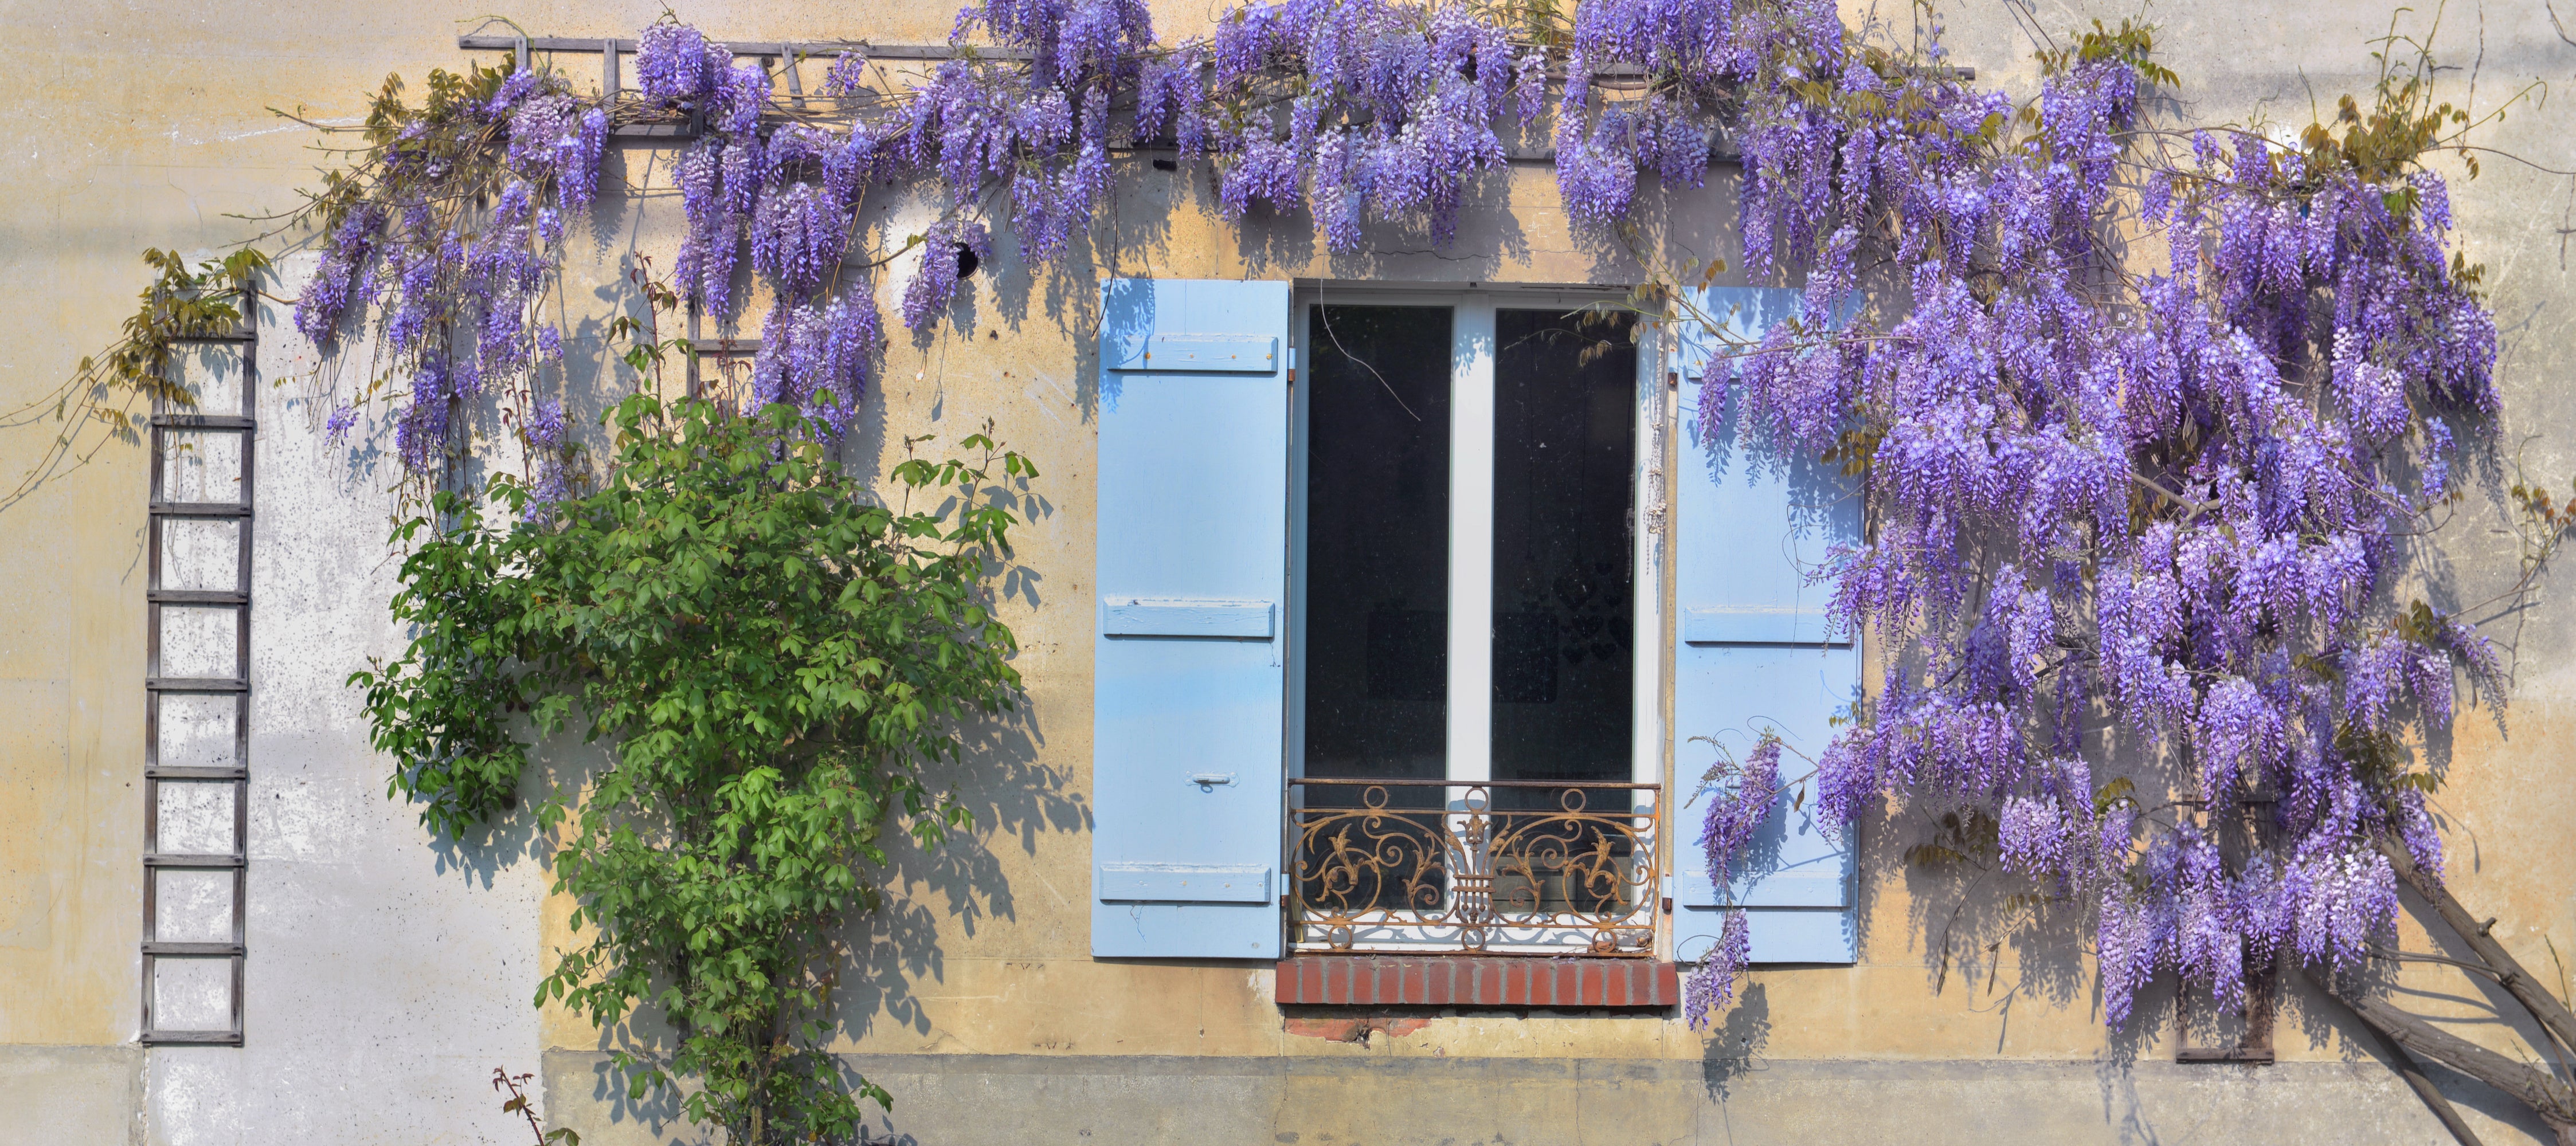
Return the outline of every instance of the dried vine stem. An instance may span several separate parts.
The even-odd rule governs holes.
[[[44,484],[86,464],[107,444],[141,442],[135,408],[160,406],[176,412],[194,409],[197,395],[171,375],[177,348],[190,339],[233,334],[241,329],[257,291],[256,278],[270,266],[265,254],[246,246],[221,258],[204,260],[192,269],[178,252],[148,249],[142,260],[158,274],[140,294],[138,310],[124,321],[120,339],[95,354],[81,358],[69,379],[42,396],[0,414],[0,430],[51,422],[59,428],[26,473],[0,499],[0,512],[7,511]]]
[[[578,1133],[568,1128],[560,1128],[550,1131],[544,1129],[537,1115],[533,1101],[523,1088],[535,1078],[532,1072],[512,1075],[503,1067],[496,1067],[491,1080],[494,1090],[506,1091],[508,1095],[501,1108],[503,1113],[517,1115],[525,1121],[531,1132],[533,1146],[579,1146],[580,1138]]]

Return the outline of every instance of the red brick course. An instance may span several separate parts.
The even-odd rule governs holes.
[[[1282,1004],[1611,1008],[1669,1006],[1681,1001],[1676,964],[1636,959],[1575,959],[1352,955],[1299,957],[1278,962],[1277,1001]]]

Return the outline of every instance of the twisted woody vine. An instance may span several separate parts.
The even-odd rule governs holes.
[[[955,59],[898,65],[843,51],[817,93],[785,98],[775,73],[670,16],[641,31],[636,90],[603,99],[545,65],[435,72],[417,102],[389,79],[341,162],[286,225],[322,249],[293,320],[336,354],[333,436],[378,431],[440,511],[409,526],[404,614],[437,635],[363,680],[400,789],[447,829],[499,814],[525,757],[506,712],[614,700],[485,665],[445,608],[490,607],[513,566],[634,509],[822,491],[799,511],[885,555],[831,593],[944,593],[933,627],[971,660],[1009,649],[957,553],[999,551],[1008,518],[836,517],[848,479],[807,453],[848,433],[892,334],[876,300],[896,294],[902,330],[928,335],[1003,241],[1036,269],[1075,274],[1113,187],[1141,150],[1207,165],[1224,216],[1310,219],[1331,252],[1360,250],[1374,228],[1448,239],[1515,150],[1545,149],[1577,229],[1650,269],[1631,306],[1719,341],[1701,408],[1735,410],[1756,453],[1837,461],[1866,500],[1866,536],[1813,572],[1843,632],[1868,635],[1877,684],[1810,758],[1772,734],[1718,767],[1699,845],[1722,874],[1778,808],[1811,801],[1842,830],[1908,811],[1947,817],[1917,862],[1999,871],[2029,922],[2090,933],[2105,1022],[2120,1028],[2161,974],[2231,1006],[2270,968],[2297,967],[2348,1003],[2457,1134],[2469,1133],[2413,1061],[2426,1056],[2499,1087],[2576,1143],[2576,1089],[2551,1059],[2576,1046],[2576,1019],[2446,891],[2434,806],[2448,764],[2421,754],[2469,703],[2503,716],[2507,665],[2475,621],[2529,595],[2572,520],[2551,494],[2503,474],[2495,319],[2455,235],[2447,172],[2479,173],[2474,131],[2505,116],[2439,101],[2428,36],[2378,42],[2379,80],[2296,135],[2181,119],[2149,26],[2099,23],[2044,45],[2036,90],[2018,98],[1947,66],[1939,14],[1853,26],[1822,0],[1285,0],[1232,7],[1199,39],[1159,41],[1139,0],[989,0],[958,15]],[[613,941],[548,980],[611,1022],[641,1004],[762,1030],[684,1061],[717,1098],[694,1112],[758,1141],[849,1131],[865,1086],[818,1064],[821,954],[765,936],[675,955],[624,912],[639,893],[612,880],[572,889]],[[628,398],[599,456],[565,415],[564,237],[595,209],[624,210],[638,188],[601,185],[613,132],[636,123],[696,124],[672,171],[688,232],[668,277],[634,276],[646,308],[607,327],[640,388],[696,345],[659,328],[681,306],[761,336],[745,385],[716,400]],[[2535,1060],[2515,1060],[2447,1035],[2362,988],[2360,973],[2389,958],[2402,885],[2430,901],[2541,1031]],[[1651,240],[1669,188],[1702,185],[1725,145],[1740,158],[1740,256],[1753,280],[1803,283],[1805,316],[1736,342],[1692,301],[1723,264],[1662,265]],[[2435,606],[2408,589],[2482,474],[2523,527],[2522,575],[2493,601]],[[935,743],[868,728],[881,678],[853,671],[838,727],[847,751],[907,759],[835,774],[873,795],[829,815],[938,817]],[[725,816],[746,770],[669,775],[681,812],[565,810],[593,833]],[[1747,954],[1740,912],[1689,980],[1685,1017],[1701,1028],[1731,1005]],[[1007,706],[1008,666],[914,682],[953,715]],[[921,233],[879,243],[857,220],[869,196],[928,194],[940,210]],[[108,416],[151,386],[87,363],[63,398],[75,416]],[[494,480],[507,517],[487,525],[457,476],[504,443],[520,446],[527,472]],[[770,959],[728,986],[736,1012],[690,1000],[686,963]],[[147,308],[108,361],[148,361],[180,332]],[[805,926],[872,900],[856,874],[777,923]],[[245,289],[255,265],[156,286],[162,299]],[[920,463],[909,488],[986,481],[985,462]],[[687,466],[733,466],[739,484],[699,491]],[[636,760],[643,724],[601,725]],[[558,615],[551,641],[595,623]]]

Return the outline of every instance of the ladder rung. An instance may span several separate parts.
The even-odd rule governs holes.
[[[237,1033],[210,1031],[147,1031],[140,1035],[139,1042],[145,1045],[178,1045],[243,1046],[243,1037]]]
[[[242,944],[214,943],[145,942],[142,953],[152,956],[192,958],[240,956],[247,954]]]
[[[178,590],[158,589],[147,591],[147,602],[161,604],[202,605],[231,605],[240,606],[249,604],[248,594],[240,591],[210,590]]]
[[[195,678],[155,677],[146,679],[145,685],[148,691],[192,693],[235,693],[248,691],[247,681],[236,678]]]
[[[245,857],[237,855],[178,854],[155,854],[143,856],[146,869],[159,868],[211,870],[242,868],[246,866]]]
[[[232,503],[179,502],[152,502],[147,508],[151,515],[169,517],[239,517],[246,518],[252,516],[251,506]]]
[[[256,429],[255,419],[237,415],[183,414],[159,414],[152,417],[151,422],[156,427],[167,428],[228,430],[246,431]]]
[[[145,778],[155,780],[221,781],[243,781],[248,778],[246,769],[236,767],[174,766],[153,766],[146,768]]]

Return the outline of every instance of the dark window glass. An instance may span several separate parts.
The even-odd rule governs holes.
[[[1312,306],[1307,336],[1308,470],[1304,612],[1304,775],[1317,778],[1436,779],[1445,777],[1451,310],[1437,307]],[[1398,794],[1397,805],[1435,806],[1438,788]],[[1309,791],[1311,805],[1342,803],[1330,788]]]
[[[1627,781],[1631,778],[1634,608],[1631,535],[1637,359],[1628,316],[1505,309],[1497,312],[1493,659],[1492,774],[1496,780]],[[1555,806],[1559,793],[1527,790],[1496,792],[1499,806]],[[1596,793],[1589,803],[1598,810],[1606,800]]]

